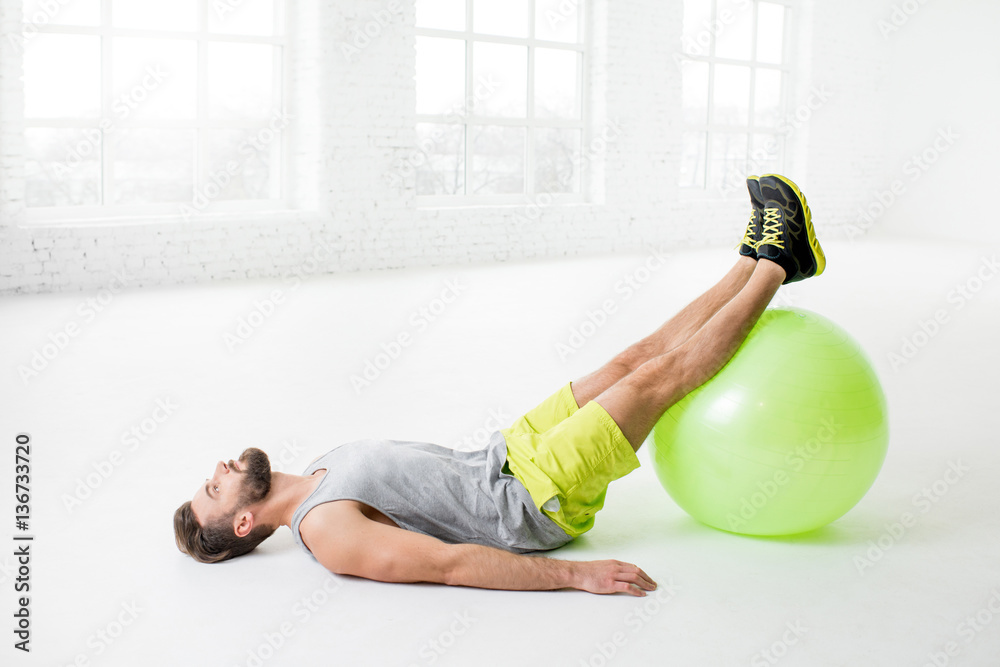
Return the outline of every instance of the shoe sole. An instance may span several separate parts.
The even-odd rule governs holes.
[[[760,177],[772,177],[782,182],[791,188],[801,202],[803,207],[805,220],[805,225],[811,249],[816,260],[817,269],[813,276],[814,277],[823,273],[826,264],[825,255],[815,234],[811,219],[811,212],[809,208],[805,197],[796,184],[789,179],[779,174],[765,174]]]

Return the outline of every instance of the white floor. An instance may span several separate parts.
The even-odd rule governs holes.
[[[13,438],[22,430],[32,436],[32,654],[3,647],[3,664],[46,665],[465,665],[985,665],[1000,665],[1000,451],[998,447],[1000,280],[972,281],[997,248],[873,239],[827,244],[829,270],[820,278],[788,287],[778,301],[819,311],[837,321],[861,341],[881,374],[891,409],[891,444],[880,478],[856,508],[826,528],[798,539],[748,539],[704,527],[682,513],[659,486],[642,450],[643,467],[613,487],[594,531],[552,556],[571,559],[617,558],[637,563],[661,583],[661,594],[643,599],[576,592],[504,592],[430,585],[392,585],[330,575],[299,549],[285,527],[250,556],[219,565],[201,565],[175,550],[171,520],[174,509],[193,494],[218,460],[235,456],[251,443],[267,451],[279,470],[298,473],[316,456],[343,442],[366,437],[410,439],[467,447],[483,443],[497,413],[507,423],[568,380],[580,376],[655,327],[721,274],[735,257],[731,249],[674,251],[629,298],[615,286],[627,275],[641,281],[649,255],[315,277],[296,287],[281,280],[121,292],[95,314],[83,293],[0,299],[0,342],[5,370],[0,388],[5,516],[13,523]],[[557,348],[608,298],[617,308],[579,350],[563,359]],[[370,385],[356,392],[350,379],[401,333],[410,341]],[[230,351],[225,337],[276,289],[282,298],[246,341]],[[11,546],[1,548],[4,634],[11,643],[14,561]],[[52,357],[44,371],[24,382],[17,372],[38,351]],[[80,328],[59,353],[42,348],[73,322]],[[905,336],[921,345],[912,359],[892,364]],[[940,310],[947,320],[932,337],[918,333]],[[437,310],[448,281],[458,282],[458,296]],[[421,307],[439,312],[429,327],[419,323]],[[949,292],[970,281],[968,299]],[[893,528],[906,512],[913,525]],[[13,526],[0,539],[13,546]]]

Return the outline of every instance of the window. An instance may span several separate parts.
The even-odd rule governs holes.
[[[23,58],[24,65],[25,197],[28,209],[39,215],[189,214],[230,210],[282,200],[283,131],[287,124],[282,91],[284,51],[282,0],[175,0],[159,3],[146,0],[79,0],[71,4],[27,0],[24,7]]]
[[[784,122],[790,75],[788,44],[790,8],[783,3],[754,0],[685,0],[681,66],[683,86],[682,97],[684,131],[682,145],[681,187],[692,189],[723,189],[742,188],[747,174],[782,170],[786,134]]]
[[[583,0],[417,0],[416,5],[416,108],[418,151],[414,166],[418,201],[428,204],[459,203],[514,203],[544,193],[560,201],[581,200],[585,118],[584,81],[586,50],[583,26]]]

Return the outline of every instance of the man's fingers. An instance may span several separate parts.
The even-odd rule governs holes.
[[[634,576],[636,579],[628,579],[634,583],[640,586],[646,590],[654,590],[657,585],[641,568],[631,564],[623,564],[625,573]]]
[[[646,594],[644,591],[629,583],[624,581],[617,581],[615,584],[615,592],[624,592],[634,596],[645,596]]]

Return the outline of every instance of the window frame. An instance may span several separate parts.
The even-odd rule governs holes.
[[[465,96],[466,102],[474,89],[473,66],[474,43],[481,42],[527,47],[526,117],[501,117],[470,114],[467,107],[461,115],[462,123],[455,123],[453,119],[460,114],[415,114],[415,123],[460,124],[464,129],[464,183],[467,191],[471,176],[472,148],[470,128],[476,126],[506,126],[524,128],[526,133],[524,161],[525,189],[521,193],[478,195],[466,193],[450,195],[415,195],[417,208],[444,208],[527,204],[545,198],[547,204],[572,204],[589,202],[588,185],[588,159],[584,159],[592,135],[588,77],[592,55],[592,37],[588,17],[592,0],[584,1],[577,16],[579,36],[582,32],[583,39],[576,42],[561,42],[535,38],[537,15],[536,0],[528,0],[529,24],[528,37],[513,37],[474,32],[473,27],[473,0],[465,0],[465,29],[461,31],[415,26],[415,37],[431,37],[463,40],[465,47]],[[577,71],[579,85],[577,90],[580,119],[536,118],[534,106],[535,53],[536,48],[552,48],[580,53]],[[574,157],[579,187],[576,193],[554,193],[535,190],[535,171],[536,163],[534,133],[539,128],[563,128],[579,130],[581,139],[579,154]]]
[[[691,123],[683,118],[682,104],[681,134],[700,133],[704,135],[704,164],[700,167],[702,184],[691,186],[682,184],[679,174],[677,185],[680,196],[691,199],[701,198],[716,189],[727,190],[724,174],[721,182],[713,184],[709,179],[710,152],[712,137],[719,134],[742,135],[747,138],[745,168],[749,175],[754,150],[753,139],[755,135],[765,135],[784,138],[784,142],[779,156],[780,164],[776,171],[787,169],[789,150],[788,133],[780,129],[788,117],[795,69],[791,62],[793,56],[790,52],[794,35],[793,26],[797,17],[795,13],[797,8],[795,0],[752,0],[751,59],[724,58],[715,55],[717,35],[712,33],[710,48],[706,54],[694,54],[681,50],[679,54],[679,64],[692,61],[706,63],[710,66],[707,84],[707,107],[705,123]],[[747,124],[742,126],[713,123],[714,88],[716,65],[732,65],[750,68]],[[782,30],[782,55],[780,64],[757,61],[757,48],[759,9],[760,2],[785,6],[785,12]],[[756,126],[755,121],[755,98],[757,73],[759,69],[778,71],[782,73],[782,83],[779,99],[779,120],[777,126]],[[712,0],[712,12],[709,20],[712,25],[718,25],[719,0]]]
[[[22,113],[21,125],[24,129],[37,128],[95,129],[101,132],[101,198],[106,202],[113,192],[113,148],[101,126],[110,121],[115,129],[189,129],[195,132],[192,183],[194,193],[200,192],[209,181],[205,142],[199,135],[202,131],[223,128],[242,128],[252,131],[267,126],[269,120],[212,120],[208,115],[208,45],[214,43],[267,44],[274,46],[272,66],[272,91],[278,98],[276,108],[279,114],[288,114],[292,90],[292,58],[289,50],[294,41],[289,33],[291,1],[274,0],[275,35],[248,35],[213,32],[209,30],[209,14],[213,0],[198,0],[198,29],[192,31],[113,27],[112,22],[112,0],[100,0],[100,25],[31,24],[32,33],[90,35],[100,38],[101,81],[101,114],[92,118],[29,118]],[[112,110],[114,100],[112,84],[113,52],[112,37],[195,40],[196,46],[196,113],[192,119],[147,119],[124,123],[117,121]],[[292,212],[289,177],[292,166],[289,132],[285,127],[272,150],[279,155],[270,168],[276,170],[274,187],[278,197],[265,199],[213,200],[205,210],[194,209],[193,202],[171,202],[53,206],[29,206],[25,200],[23,218],[26,224],[101,222],[189,221],[230,217],[234,214]],[[28,17],[22,13],[22,30],[28,27]]]

